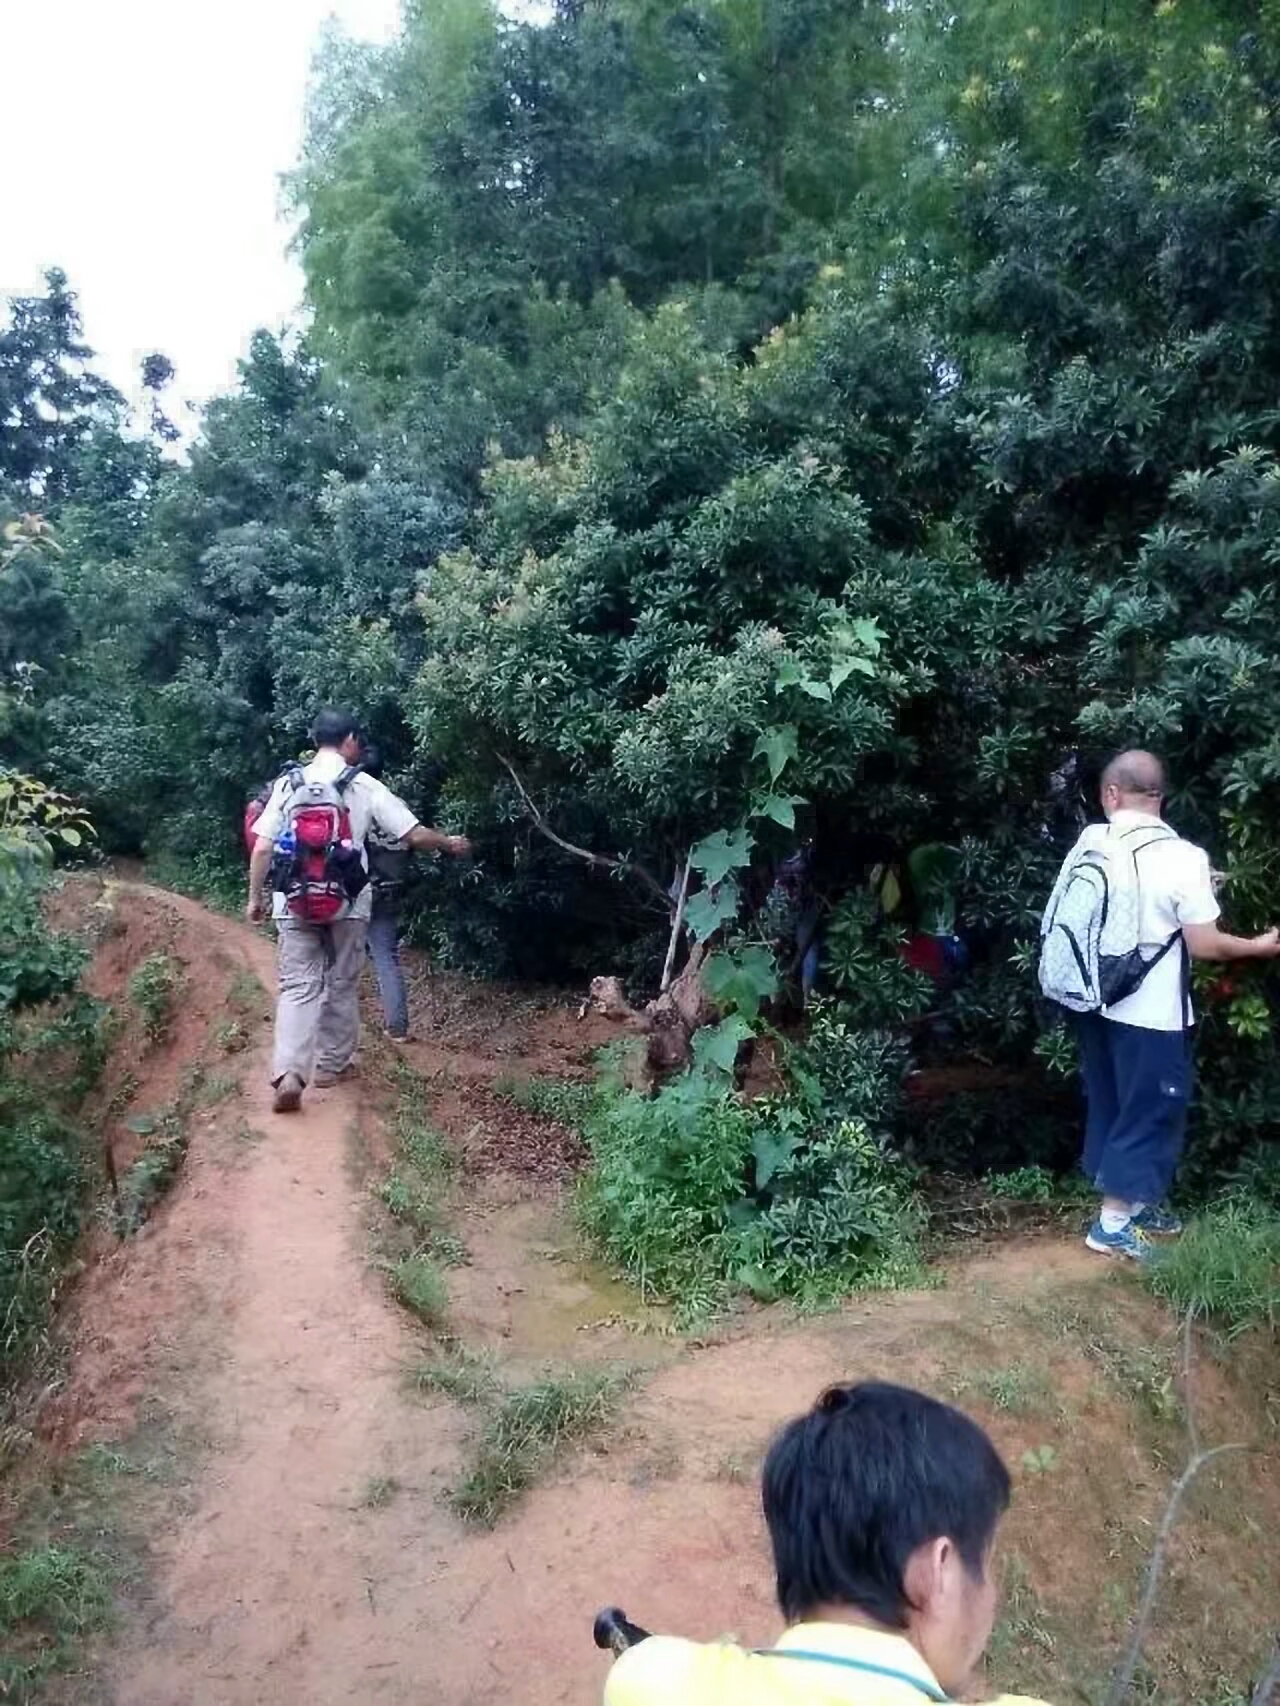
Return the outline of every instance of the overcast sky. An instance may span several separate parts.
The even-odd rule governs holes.
[[[100,352],[106,374],[131,394],[140,357],[160,349],[177,365],[177,395],[200,400],[230,385],[254,327],[284,323],[301,298],[301,275],[285,253],[289,230],[279,218],[279,177],[297,158],[310,58],[324,20],[335,15],[353,36],[384,41],[395,31],[399,0],[0,0],[0,29],[5,77],[0,103],[0,154],[4,191],[0,206],[0,297],[37,291],[44,268],[61,265],[80,297],[88,341]]]

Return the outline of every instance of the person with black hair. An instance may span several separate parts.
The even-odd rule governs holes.
[[[996,1531],[1011,1497],[1009,1472],[985,1432],[961,1412],[921,1393],[891,1384],[867,1382],[829,1388],[810,1411],[789,1423],[772,1443],[763,1469],[763,1508],[773,1550],[778,1602],[789,1627],[774,1647],[750,1652],[730,1643],[702,1644],[671,1637],[646,1638],[619,1657],[605,1687],[605,1706],[910,1706],[962,1697],[971,1689],[993,1626],[996,1600],[992,1560]]]
[[[272,915],[278,930],[278,989],[272,1069],[275,1112],[296,1112],[308,1081],[321,1088],[334,1084],[351,1070],[359,1038],[358,991],[372,902],[365,848],[371,829],[404,848],[439,849],[461,857],[471,850],[465,837],[445,834],[420,824],[411,810],[379,781],[360,772],[363,743],[358,721],[351,711],[327,707],[316,714],[311,733],[316,752],[309,764],[288,766],[254,826],[255,842],[250,862],[247,916],[255,923],[265,917],[267,876],[272,882]]]
[[[407,1041],[409,1030],[408,997],[399,951],[401,898],[411,851],[401,840],[390,838],[375,823],[370,829],[366,845],[372,900],[366,949],[373,966],[384,1015],[386,1035],[394,1042]],[[381,782],[384,768],[380,749],[371,743],[365,747],[361,768],[363,773]]]

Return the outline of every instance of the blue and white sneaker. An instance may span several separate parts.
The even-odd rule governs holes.
[[[1184,1230],[1183,1221],[1171,1211],[1154,1205],[1147,1205],[1131,1216],[1131,1223],[1147,1236],[1166,1237],[1178,1237]]]
[[[1141,1228],[1131,1219],[1118,1231],[1113,1233],[1105,1231],[1099,1219],[1094,1221],[1086,1237],[1086,1246],[1094,1252],[1121,1257],[1141,1263],[1149,1262],[1155,1253],[1153,1247]]]

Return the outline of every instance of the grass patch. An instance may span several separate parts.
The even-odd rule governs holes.
[[[444,1395],[478,1410],[482,1418],[461,1477],[446,1492],[447,1504],[468,1524],[489,1528],[544,1474],[564,1451],[610,1423],[622,1392],[633,1382],[630,1371],[571,1370],[548,1375],[530,1384],[514,1387],[505,1383],[490,1356],[453,1344],[439,1356],[411,1371],[410,1383],[417,1392]]]
[[[957,1398],[976,1395],[984,1399],[996,1410],[1016,1414],[1041,1412],[1052,1406],[1054,1395],[1052,1384],[1044,1370],[1022,1364],[1013,1364],[1006,1367],[975,1371],[955,1381],[954,1390]]]
[[[140,1014],[144,1036],[153,1047],[167,1037],[171,1028],[177,997],[183,982],[183,971],[179,962],[171,956],[159,952],[147,958],[129,980],[128,993],[130,1001]]]
[[[20,1700],[31,1698],[31,1691],[42,1679],[72,1664],[78,1642],[107,1623],[111,1606],[111,1573],[102,1557],[73,1545],[41,1545],[22,1550],[0,1560],[0,1696]]]
[[[444,1325],[448,1314],[449,1300],[447,1283],[437,1264],[427,1255],[419,1253],[403,1257],[388,1266],[388,1274],[394,1292],[399,1301],[427,1326],[437,1330]]]
[[[484,1353],[472,1351],[461,1345],[452,1345],[442,1355],[418,1366],[410,1374],[410,1384],[417,1392],[439,1394],[469,1405],[484,1404],[502,1392],[502,1384],[491,1357]]]
[[[456,1162],[446,1140],[421,1114],[426,1089],[418,1075],[399,1062],[390,1076],[398,1094],[389,1124],[397,1156],[393,1165],[376,1186],[376,1194],[388,1217],[377,1233],[380,1253],[398,1299],[428,1325],[438,1329],[447,1315],[448,1293],[440,1267],[461,1265],[469,1259],[465,1244],[446,1224],[445,1194]]]
[[[234,973],[228,985],[226,1001],[228,1007],[242,1016],[262,1017],[266,1010],[267,995],[261,980],[249,968],[241,968]]]
[[[492,1087],[493,1093],[530,1112],[552,1118],[573,1130],[581,1130],[600,1100],[601,1094],[599,1087],[591,1081],[568,1080],[551,1077],[525,1077],[503,1076],[494,1080]]]
[[[214,1043],[224,1054],[233,1055],[245,1052],[250,1046],[252,1039],[248,1028],[243,1019],[233,1018],[222,1022],[214,1029]]]
[[[392,1476],[374,1476],[367,1481],[359,1500],[359,1508],[370,1510],[382,1509],[389,1505],[401,1490],[401,1484],[397,1478]]]
[[[579,1442],[611,1420],[625,1376],[576,1370],[509,1391],[494,1403],[473,1446],[471,1462],[462,1478],[449,1490],[448,1503],[464,1522],[490,1528],[549,1467],[569,1444]]]
[[[127,1123],[131,1130],[147,1139],[144,1148],[118,1183],[113,1216],[116,1233],[122,1238],[136,1234],[177,1178],[188,1150],[190,1138],[189,1125],[190,1100],[181,1095],[156,1113],[137,1115]]]
[[[1214,1206],[1191,1222],[1179,1240],[1166,1248],[1144,1273],[1151,1289],[1182,1313],[1218,1322],[1233,1337],[1255,1325],[1264,1325],[1274,1333],[1280,1325],[1280,1214],[1234,1196]]]

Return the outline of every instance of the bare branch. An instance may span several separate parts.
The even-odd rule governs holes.
[[[1201,1471],[1217,1458],[1250,1448],[1242,1443],[1228,1444],[1205,1450],[1201,1447],[1199,1430],[1194,1411],[1193,1372],[1193,1316],[1188,1312],[1184,1322],[1182,1386],[1184,1409],[1191,1456],[1170,1493],[1149,1562],[1139,1603],[1123,1653],[1112,1678],[1104,1706],[1119,1706],[1133,1684],[1166,1563],[1170,1541],[1187,1495]]]
[[[561,836],[548,825],[510,761],[502,753],[496,753],[499,761],[507,771],[519,793],[533,825],[546,839],[566,853],[598,868],[633,873],[654,896],[661,900],[664,911],[671,915],[673,908],[671,896],[648,870],[633,860],[596,853],[572,843]]]
[[[670,987],[675,957],[682,929],[692,866],[692,848],[685,862],[680,883],[677,902],[660,984],[660,993],[665,993]]]

